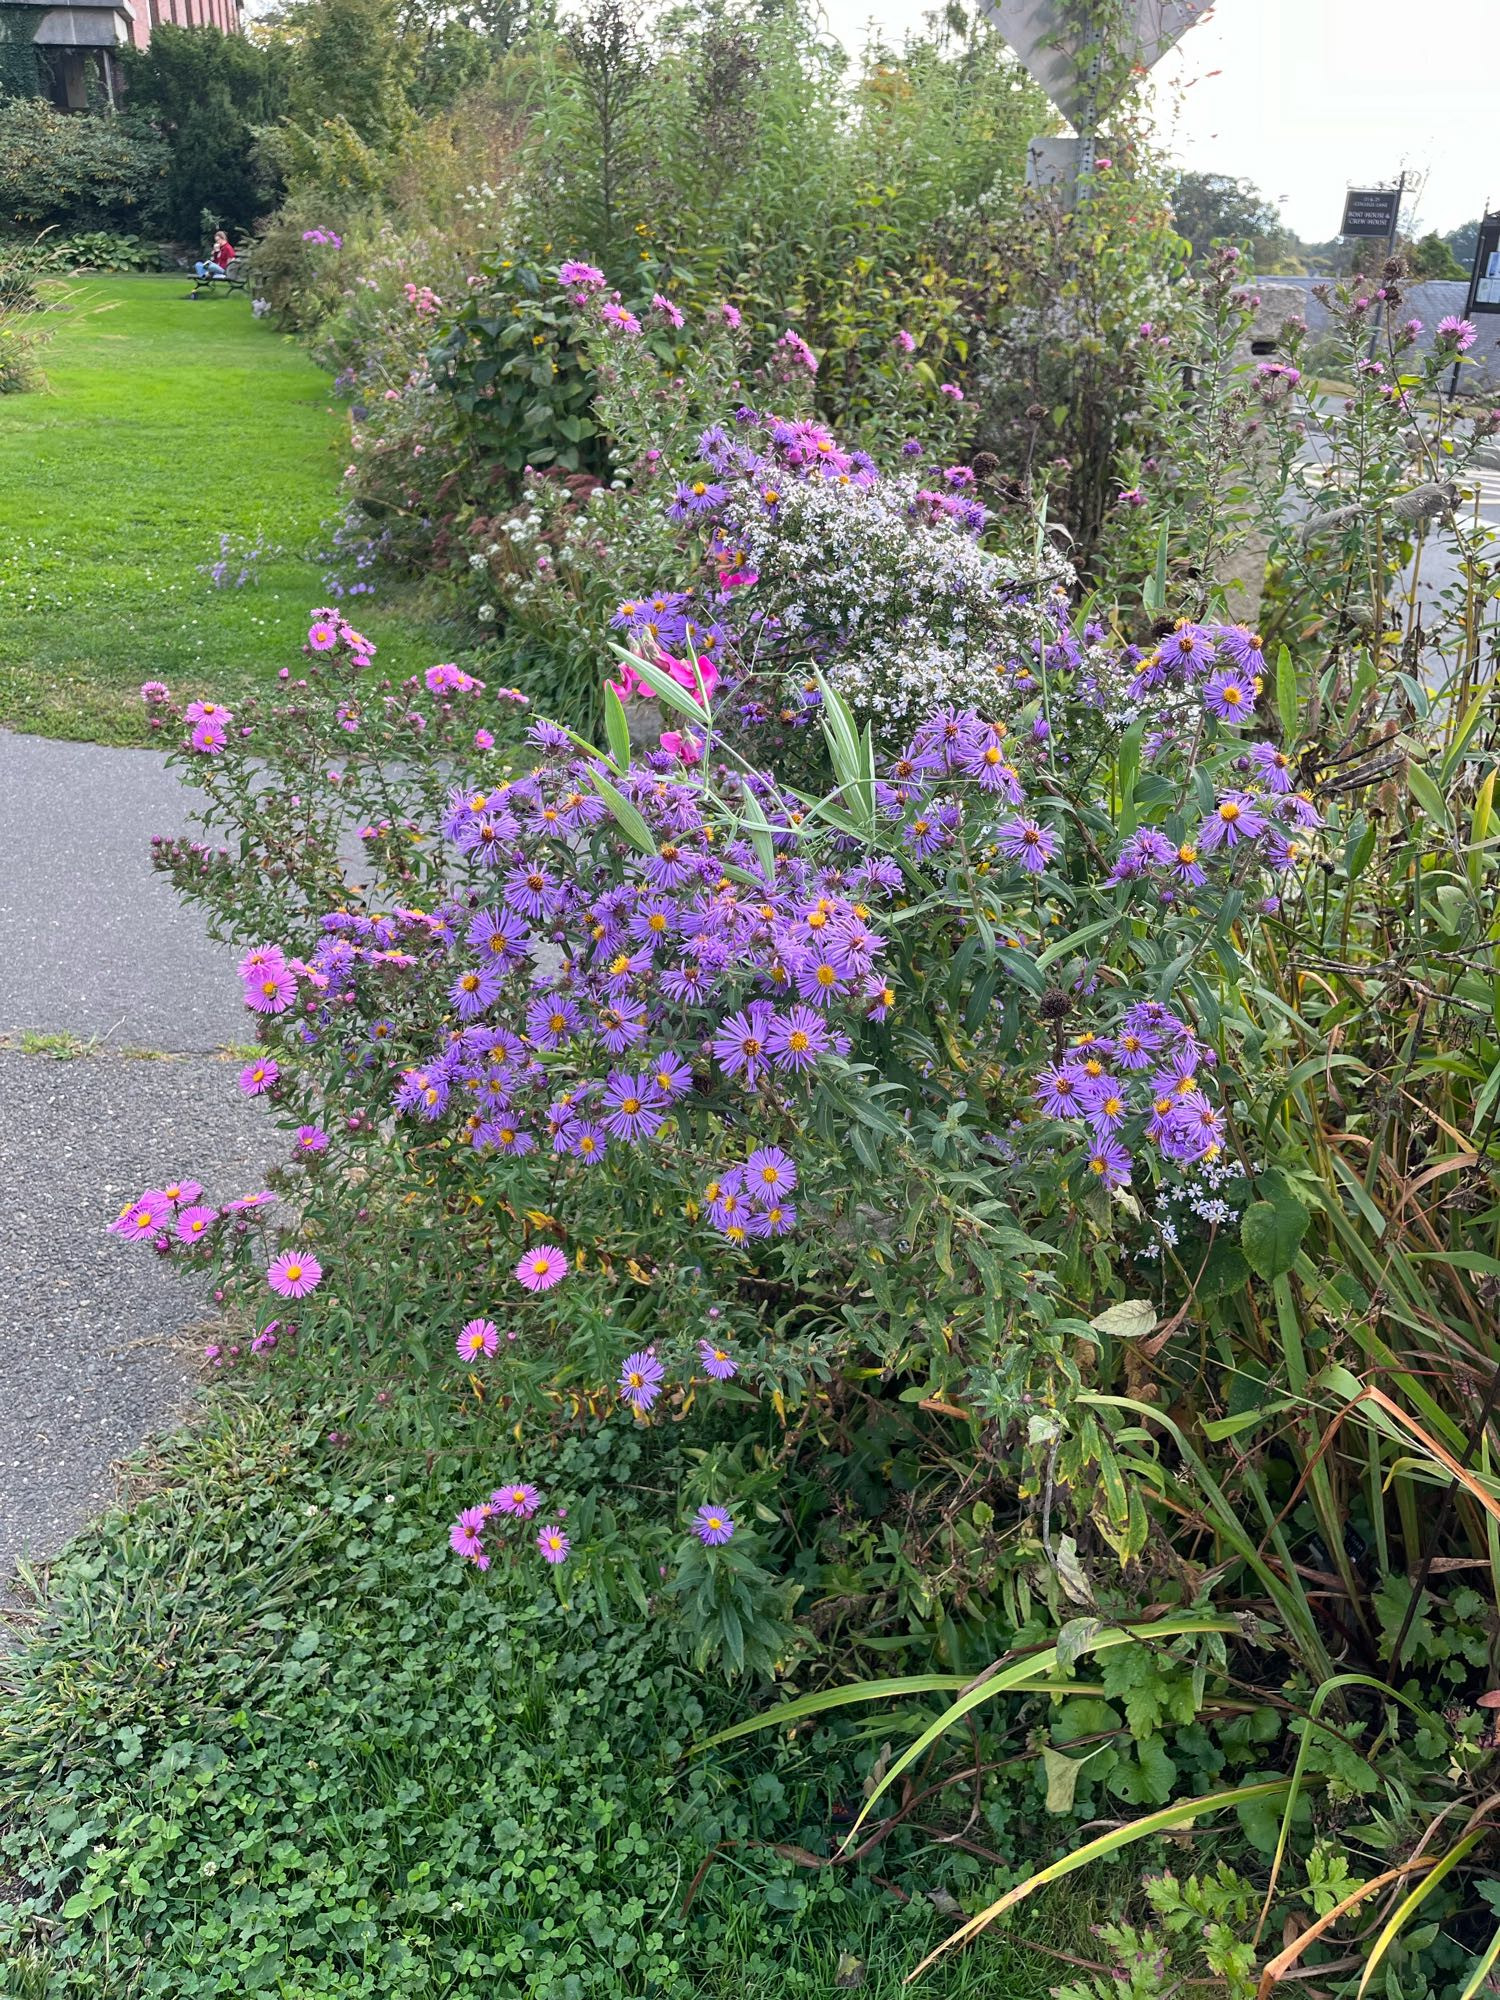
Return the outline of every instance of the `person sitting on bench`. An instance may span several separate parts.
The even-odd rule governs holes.
[[[194,266],[197,280],[204,281],[213,276],[222,274],[236,254],[224,230],[216,230],[208,260],[199,260]]]

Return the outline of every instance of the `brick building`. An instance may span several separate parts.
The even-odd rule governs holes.
[[[39,16],[30,39],[38,61],[38,76],[44,92],[59,109],[85,111],[99,103],[113,107],[119,99],[120,74],[116,51],[124,46],[148,47],[153,29],[163,24],[216,27],[227,33],[240,31],[243,0],[65,0],[5,0],[13,23],[21,9]]]

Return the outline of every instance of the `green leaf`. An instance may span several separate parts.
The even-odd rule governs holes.
[[[1078,1780],[1088,1759],[1074,1759],[1049,1746],[1044,1746],[1040,1753],[1046,1776],[1046,1791],[1045,1808],[1048,1813],[1069,1814],[1073,1809]]]
[[[1242,1216],[1240,1238],[1244,1255],[1252,1271],[1268,1281],[1281,1276],[1292,1269],[1309,1223],[1309,1213],[1300,1201],[1287,1193],[1270,1200],[1257,1200],[1249,1205]]]
[[[1158,1315],[1154,1304],[1150,1300],[1130,1299],[1112,1305],[1089,1321],[1091,1329],[1104,1334],[1127,1339],[1141,1338],[1151,1333],[1157,1325]]]
[[[612,761],[616,769],[623,773],[629,769],[631,761],[631,748],[628,722],[623,705],[612,684],[606,682],[604,696],[606,728]]]
[[[594,788],[609,807],[614,818],[634,844],[643,852],[654,856],[657,852],[657,843],[640,811],[597,771],[590,771],[589,775]]]
[[[1300,704],[1297,672],[1289,648],[1282,642],[1277,651],[1275,692],[1278,715],[1284,747],[1289,747],[1297,737],[1300,719]]]
[[[711,726],[712,718],[708,709],[654,662],[648,661],[611,641],[611,650],[634,669],[637,675],[668,704],[706,729]]]
[[[1408,789],[1428,819],[1436,826],[1447,827],[1449,820],[1446,802],[1440,789],[1429,773],[1412,762],[1407,768]]]

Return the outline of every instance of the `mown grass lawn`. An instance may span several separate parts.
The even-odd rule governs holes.
[[[244,295],[188,303],[189,279],[130,276],[84,280],[56,288],[44,392],[0,399],[0,725],[107,742],[145,741],[138,686],[155,677],[187,693],[219,692],[233,699],[295,661],[308,609],[325,601],[319,525],[334,514],[348,426],[321,373],[297,344],[254,318]],[[437,632],[420,618],[359,598],[358,621],[380,647],[380,665],[402,675],[445,656]],[[198,567],[215,561],[222,534],[264,538],[284,551],[245,589],[216,590]]]

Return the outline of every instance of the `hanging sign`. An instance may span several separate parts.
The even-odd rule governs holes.
[[[1381,237],[1389,239],[1395,230],[1403,191],[1393,187],[1367,190],[1350,189],[1347,193],[1340,235],[1346,237]]]

